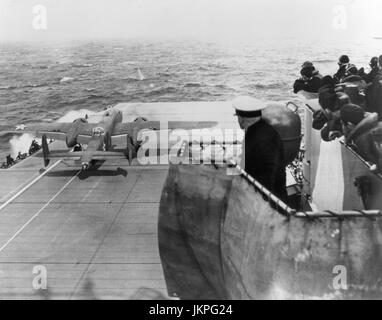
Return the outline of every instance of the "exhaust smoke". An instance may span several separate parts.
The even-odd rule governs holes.
[[[9,142],[11,146],[11,155],[12,157],[16,157],[18,153],[19,152],[24,153],[28,153],[30,148],[32,140],[35,139],[40,145],[41,143],[41,139],[36,139],[33,135],[29,134],[23,134],[19,136],[13,136],[10,140]]]

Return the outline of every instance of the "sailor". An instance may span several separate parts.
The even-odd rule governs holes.
[[[369,73],[364,75],[363,78],[366,82],[367,84],[372,83],[380,71],[380,65],[379,67],[378,57],[373,57],[370,61],[369,65],[371,69]]]
[[[374,78],[373,81],[374,82],[382,80],[382,56],[381,54],[378,58],[378,69],[379,69]]]
[[[373,171],[381,171],[382,167],[382,151],[381,147],[382,126],[382,122],[378,122],[378,115],[374,113],[365,112],[362,107],[351,103],[347,103],[338,110],[334,112],[328,111],[331,119],[321,131],[321,138],[325,141],[331,141],[344,135],[345,137],[344,142],[355,147],[358,154],[366,160],[372,163],[370,170]]]
[[[358,153],[366,160],[372,163],[370,170],[373,171],[382,171],[382,151],[381,147],[382,127],[382,122],[378,122],[378,114],[366,112],[359,106],[352,104],[347,104],[341,108],[340,114],[343,125],[343,129],[345,137],[345,143],[350,144],[355,146]]]
[[[314,66],[312,62],[310,61],[305,61],[301,66],[301,68],[310,67]]]
[[[322,77],[319,73],[315,68],[311,62],[307,61],[302,65],[302,68],[300,72],[301,76],[301,78],[297,79],[294,84],[293,89],[294,89],[294,93],[297,93],[302,90],[312,93],[317,93],[319,89],[321,86],[321,81]]]
[[[14,160],[11,156],[10,153],[9,156],[8,154],[6,158],[7,166],[10,166],[14,164]]]
[[[382,70],[379,70],[372,83],[371,83],[366,87],[365,92],[365,98],[366,102],[365,105],[365,110],[369,112],[374,112],[378,113],[379,117],[379,121],[382,121],[382,102],[381,104],[382,98]]]
[[[38,151],[40,148],[40,146],[36,140],[33,140],[32,144],[34,148],[35,151]]]
[[[30,146],[29,151],[29,153],[30,155],[34,153],[39,150],[40,146],[39,145],[35,139],[33,139]]]
[[[336,83],[340,83],[345,78],[352,75],[356,75],[358,74],[358,70],[355,65],[350,63],[350,58],[346,55],[342,55],[339,59],[338,63],[339,67],[338,71],[337,72],[333,77],[335,79]]]
[[[280,136],[276,130],[262,119],[262,110],[266,107],[266,103],[251,97],[245,96],[234,98],[232,103],[238,117],[238,121],[241,128],[245,130],[244,144],[243,147],[242,161],[245,171],[280,199],[287,202],[285,160],[283,143]]]
[[[353,140],[357,139],[357,137],[369,130],[373,129],[377,126],[378,122],[378,114],[376,113],[365,112],[361,106],[355,104],[349,103],[341,107],[340,114],[341,120],[343,124],[344,131],[345,137],[345,142],[347,143]]]
[[[319,103],[323,109],[329,109],[334,108],[334,106],[336,102],[337,96],[335,90],[335,83],[334,79],[330,76],[326,76],[322,79],[321,84],[321,86],[318,92],[319,102]]]
[[[313,70],[313,74],[318,76],[318,77],[322,79],[323,77],[321,73],[316,69],[313,63],[314,62],[308,61],[306,61],[301,65],[301,69],[303,69],[307,67],[313,67],[314,71]]]
[[[329,109],[327,115],[328,119],[330,120],[326,120],[326,125],[323,126],[321,130],[321,137],[324,141],[328,142],[341,137],[343,136],[343,132],[340,118],[340,114],[339,111],[333,112],[332,113]]]
[[[379,59],[379,67],[380,69],[377,76],[376,75],[376,79],[377,79],[381,80],[382,78],[382,55],[380,55],[378,61]]]

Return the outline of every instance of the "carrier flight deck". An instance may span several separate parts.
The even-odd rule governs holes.
[[[81,173],[80,168],[67,167],[61,159],[54,159],[45,169],[41,158],[36,155],[27,158],[9,169],[0,170],[0,299],[163,299],[168,298],[158,247],[157,232],[157,218],[162,188],[168,173],[168,164],[140,166],[135,159],[130,166],[128,160],[108,160],[95,170]],[[203,103],[184,103],[120,104],[114,107],[121,110],[125,121],[133,121],[138,115],[152,120],[216,121],[216,113],[220,116],[219,126],[236,126],[231,106],[225,102]],[[57,141],[50,145],[50,149],[65,149],[65,143]],[[41,267],[46,269],[46,290],[40,288],[43,283],[39,277],[43,276]]]

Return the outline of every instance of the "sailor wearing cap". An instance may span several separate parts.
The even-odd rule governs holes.
[[[233,99],[232,104],[238,117],[238,121],[241,128],[245,130],[245,135],[241,163],[244,167],[245,171],[270,191],[284,201],[287,201],[285,163],[283,143],[277,131],[270,125],[262,119],[262,112],[267,106],[266,102],[247,96],[243,96]]]
[[[338,63],[339,67],[338,71],[337,72],[333,77],[335,79],[336,83],[340,83],[345,78],[352,75],[356,75],[358,74],[358,70],[356,66],[355,65],[350,63],[350,58],[346,55],[342,55],[339,59]]]

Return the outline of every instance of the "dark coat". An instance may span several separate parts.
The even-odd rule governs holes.
[[[329,120],[324,110],[323,109],[319,109],[314,112],[313,117],[312,125],[313,129],[317,130],[321,130],[327,123]]]
[[[310,80],[305,81],[301,79],[296,80],[293,87],[294,93],[298,93],[299,91],[303,90],[307,92],[313,93],[317,93],[319,89],[321,86],[321,79],[319,75],[316,75],[309,79]]]
[[[378,68],[374,68],[367,74],[363,75],[363,81],[364,79],[367,84],[368,84],[373,82],[376,77],[377,77],[380,71],[380,69]]]
[[[340,83],[343,79],[351,75],[357,75],[358,73],[358,71],[355,65],[351,64],[346,65],[340,66],[337,72],[333,77],[336,83]]]
[[[287,201],[285,159],[283,143],[277,131],[270,125],[261,119],[261,120],[248,128],[245,137],[245,171],[249,174],[270,191],[282,200],[286,202]]]
[[[365,91],[366,97],[366,111],[370,112],[374,112],[378,113],[379,119],[379,121],[382,121],[382,77],[379,73],[375,78],[372,84],[371,84],[367,87]]]
[[[337,96],[334,88],[335,87],[329,84],[328,85],[322,86],[319,90],[319,104],[320,104],[322,108],[331,110],[334,111],[337,98]]]

